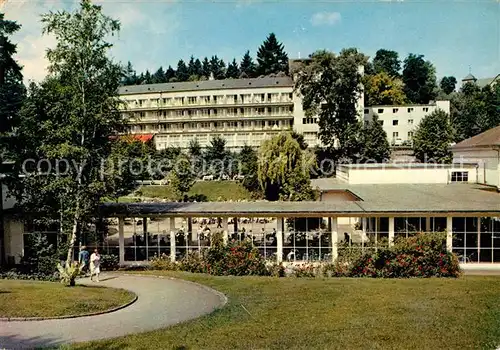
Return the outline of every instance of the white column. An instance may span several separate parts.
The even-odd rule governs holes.
[[[283,231],[284,223],[284,218],[278,217],[277,220],[277,263],[281,263],[283,259],[283,241],[284,229]]]
[[[118,223],[119,243],[119,264],[120,266],[124,265],[125,261],[125,256],[124,237],[124,219],[125,218],[121,217],[118,219]]]
[[[365,242],[365,238],[367,235],[366,231],[367,223],[367,219],[368,218],[364,217],[362,219],[361,217],[362,227],[362,239],[361,237],[362,244],[362,248],[364,251]]]
[[[224,245],[227,245],[228,243],[228,218],[223,216],[222,221],[223,239]]]
[[[477,262],[481,261],[480,260],[481,234],[481,217],[477,217],[477,255],[478,259]]]
[[[332,217],[331,219],[330,217],[331,223],[331,238],[332,258],[332,262],[336,261],[338,257],[338,232],[337,217]]]
[[[176,253],[175,234],[175,219],[176,218],[172,217],[168,220],[170,220],[170,248],[171,252],[170,257],[172,262],[175,262],[176,258]]]
[[[394,226],[395,228],[394,221],[394,217],[390,217],[388,218],[389,224],[389,233],[388,231],[389,246],[393,246],[394,242],[395,231]]]
[[[453,230],[452,221],[453,217],[451,216],[447,216],[447,222],[446,220],[447,226],[447,230],[446,243],[447,251],[451,252],[452,251],[453,239]]]

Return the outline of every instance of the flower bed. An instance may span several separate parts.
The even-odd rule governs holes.
[[[171,262],[167,255],[152,259],[150,268],[154,270],[176,270],[215,275],[251,275],[285,277],[370,277],[393,278],[428,277],[458,277],[461,273],[458,260],[454,253],[446,251],[444,244],[446,236],[442,233],[421,233],[409,238],[398,239],[393,247],[381,249],[356,256],[351,259],[340,259],[335,263],[284,263],[266,262],[256,249],[252,247],[250,242],[231,242],[226,246],[219,242],[204,251],[191,253],[177,262]]]

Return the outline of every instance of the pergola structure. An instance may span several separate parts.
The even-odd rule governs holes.
[[[180,227],[176,227],[176,219],[183,218],[188,222],[188,228],[182,230],[186,236],[192,237],[193,241],[200,240],[191,223],[194,218],[219,218],[220,229],[226,242],[240,232],[238,219],[247,218],[276,218],[275,241],[267,249],[274,252],[276,261],[281,262],[289,249],[286,242],[296,239],[297,231],[288,224],[292,217],[295,221],[299,218],[315,218],[327,224],[319,230],[319,245],[320,259],[335,261],[343,244],[347,243],[343,238],[341,227],[349,218],[357,218],[361,240],[360,247],[376,249],[383,235],[391,245],[396,236],[413,232],[447,231],[446,243],[448,250],[457,252],[463,258],[463,262],[477,262],[500,263],[500,195],[486,186],[458,184],[460,185],[387,185],[360,185],[357,189],[345,188],[341,190],[352,192],[354,200],[307,202],[214,202],[192,203],[169,202],[163,203],[107,203],[101,207],[101,216],[118,218],[118,243],[120,263],[124,264],[126,260],[124,227],[127,218],[143,218],[143,232],[151,231],[145,218],[168,221],[168,229],[166,233],[170,242],[168,249],[171,260],[176,261],[176,236]],[[186,250],[190,244],[184,243]],[[368,241],[363,237],[371,237]],[[266,245],[264,237],[264,253]],[[306,243],[305,250],[310,246]]]

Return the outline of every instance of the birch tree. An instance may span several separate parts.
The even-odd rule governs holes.
[[[112,45],[107,41],[121,28],[119,22],[104,15],[99,7],[87,0],[83,0],[74,12],[51,12],[42,16],[43,33],[55,35],[57,45],[47,51],[49,74],[39,86],[31,85],[26,105],[22,109],[18,133],[17,168],[26,175],[18,185],[17,195],[24,210],[48,216],[61,212],[63,230],[68,236],[67,264],[73,260],[73,250],[80,232],[92,222],[102,198],[109,195],[115,188],[102,171],[103,165],[110,153],[112,142],[109,137],[123,129],[125,119],[119,111],[120,103],[117,92],[123,70],[107,56]]]

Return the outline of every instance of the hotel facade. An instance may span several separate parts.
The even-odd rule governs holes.
[[[124,86],[118,91],[125,103],[124,112],[128,114],[131,134],[138,135],[153,135],[155,146],[159,150],[171,147],[188,148],[190,143],[196,139],[202,148],[208,146],[211,139],[217,136],[224,138],[228,149],[240,150],[245,144],[254,147],[260,146],[261,142],[283,131],[295,131],[303,135],[310,148],[320,145],[318,137],[318,117],[306,117],[300,94],[294,91],[294,80],[290,77],[265,77],[250,79],[234,79]],[[437,109],[450,113],[450,101],[438,101],[425,105],[383,106],[364,107],[364,99],[362,93],[357,104],[359,120],[370,121],[376,114],[382,123],[390,143],[396,146],[410,144],[416,127],[425,116]]]

